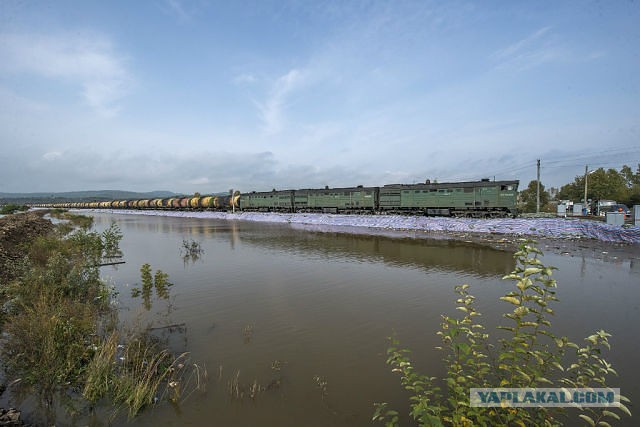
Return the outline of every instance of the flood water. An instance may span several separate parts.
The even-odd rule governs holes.
[[[103,275],[109,278],[120,292],[120,320],[132,323],[151,323],[153,327],[184,323],[170,335],[172,350],[190,352],[192,361],[207,367],[209,376],[207,393],[195,393],[178,407],[164,404],[139,416],[131,423],[142,426],[179,426],[188,425],[253,426],[260,425],[297,426],[351,426],[370,425],[374,402],[388,402],[403,413],[407,413],[407,396],[402,390],[398,378],[385,363],[386,338],[394,333],[411,350],[419,370],[442,376],[442,354],[432,348],[440,344],[437,335],[441,314],[455,314],[454,285],[469,282],[490,333],[502,322],[498,316],[507,304],[497,301],[511,283],[500,280],[515,267],[512,253],[463,242],[317,232],[281,225],[233,221],[127,215],[95,214],[96,229],[103,230],[114,220],[125,234],[121,244],[126,265],[103,268]],[[640,399],[637,334],[640,328],[640,261],[610,261],[546,254],[543,261],[558,268],[559,297],[554,324],[557,331],[577,342],[600,327],[613,334],[610,358],[621,377],[611,382],[635,403]],[[131,288],[140,283],[140,266],[146,263],[169,274],[173,286],[169,300],[153,299],[150,311],[143,308],[139,298],[131,298]],[[183,240],[199,242],[203,252],[199,260],[184,260],[181,251]],[[228,391],[235,378],[246,396],[239,398]],[[252,399],[247,389],[255,382],[265,389]]]

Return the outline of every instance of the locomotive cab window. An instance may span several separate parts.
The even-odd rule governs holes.
[[[501,191],[513,191],[513,185],[502,185],[501,187]]]

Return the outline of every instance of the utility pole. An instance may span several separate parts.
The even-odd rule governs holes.
[[[588,171],[588,165],[586,165],[585,168],[585,173],[584,196],[584,203],[585,215],[587,211],[587,189]]]
[[[540,159],[538,159],[537,162],[537,187],[536,208],[536,213],[539,214],[540,212]]]

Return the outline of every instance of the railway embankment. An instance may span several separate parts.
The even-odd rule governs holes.
[[[427,233],[456,236],[463,235],[494,235],[492,236],[577,240],[584,239],[611,243],[640,244],[640,226],[614,226],[598,221],[569,218],[531,218],[479,219],[389,215],[355,215],[294,213],[268,213],[246,212],[235,213],[198,211],[130,210],[103,210],[106,212],[129,214],[237,220],[277,223],[285,223],[314,228],[320,231],[338,228],[362,232],[366,230],[382,230]]]

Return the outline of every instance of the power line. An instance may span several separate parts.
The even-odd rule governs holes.
[[[636,161],[630,162],[627,161],[623,162],[619,162],[597,163],[590,162],[594,168],[607,167],[615,167],[621,169],[625,165],[629,166],[633,168],[632,164],[640,163],[640,161]],[[583,166],[585,162],[577,162],[575,163],[559,165],[544,166],[549,169],[554,169],[570,167],[574,167]],[[631,162],[631,165],[627,164]]]
[[[548,165],[551,164],[551,165],[565,162],[569,161],[570,162],[581,160],[597,159],[601,159],[603,157],[612,157],[624,154],[627,155],[633,153],[640,153],[640,148],[636,147],[628,149],[619,149],[603,150],[598,152],[590,153],[585,153],[578,155],[573,155],[570,157],[561,158],[557,158],[544,162]]]

